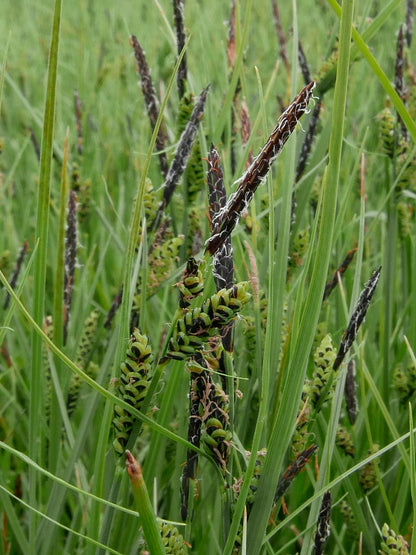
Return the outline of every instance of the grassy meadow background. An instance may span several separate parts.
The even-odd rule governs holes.
[[[201,149],[193,172],[182,177],[164,214],[167,231],[156,239],[151,224],[162,198],[164,183],[130,40],[134,34],[144,49],[163,117],[168,164],[173,160],[183,124],[175,71],[178,56],[172,2],[165,0],[120,2],[75,0],[61,2],[15,0],[4,4],[0,18],[1,100],[0,139],[0,269],[2,273],[0,341],[0,553],[232,553],[378,553],[416,553],[414,534],[416,486],[413,413],[416,384],[416,237],[414,215],[416,188],[416,52],[408,17],[414,6],[407,1],[343,0],[342,13],[335,0],[278,2],[287,58],[285,63],[270,0],[235,2],[235,47],[233,68],[227,58],[232,2],[185,1],[187,90],[195,99],[210,84],[196,139]],[[306,84],[297,58],[300,39],[311,78],[317,81],[315,97],[232,233],[234,283],[249,282],[250,300],[233,313],[233,345],[219,361],[221,326],[196,350],[194,360],[162,360],[172,346],[168,339],[187,309],[178,306],[178,283],[190,255],[195,257],[206,286],[195,305],[216,295],[211,257],[203,249],[211,234],[206,161],[211,142],[219,153],[227,196],[234,192],[251,156],[259,154],[283,110]],[[219,439],[213,439],[204,427],[195,479],[191,479],[186,523],[181,519],[181,475],[192,450],[188,438],[190,384],[207,364],[216,396]],[[126,358],[132,321],[149,340],[154,356],[148,362],[150,395],[141,394],[132,416],[128,417],[128,397],[119,406],[121,365]],[[361,291],[379,265],[382,275],[355,342],[335,375],[330,369]],[[122,442],[141,466],[145,485],[126,471],[125,458],[114,451],[114,405],[132,426],[132,438]],[[299,155],[317,102],[323,102],[311,150],[303,174],[296,180]],[[72,236],[76,250],[70,309],[63,311],[65,254]],[[352,424],[343,398],[347,367],[355,364],[358,411]],[[408,18],[404,30],[402,102],[394,90],[398,31]],[[76,230],[67,224],[69,189],[77,193]],[[331,493],[330,525],[318,518],[324,492]],[[12,298],[5,284],[12,281],[21,248],[25,248]],[[323,302],[324,288],[340,266],[342,276]],[[123,300],[109,324],[108,314],[123,285]],[[293,480],[285,470],[296,460],[302,470]],[[274,496],[282,475],[290,482],[283,495]],[[330,535],[325,547],[317,541],[329,526]],[[241,107],[251,123],[245,137]],[[190,194],[194,174],[201,186]],[[164,547],[160,540],[161,518],[164,522]],[[341,265],[350,252],[349,268]],[[206,418],[201,400],[199,418]]]

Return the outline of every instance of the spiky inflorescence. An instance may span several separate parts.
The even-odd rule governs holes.
[[[207,177],[209,196],[209,208],[212,227],[212,232],[215,233],[218,229],[219,223],[218,216],[222,211],[226,205],[226,196],[225,187],[223,181],[223,173],[218,152],[211,143],[208,159],[208,172]],[[224,287],[231,287],[233,280],[233,251],[231,243],[231,238],[227,236],[218,254],[213,260],[213,274],[217,289],[218,290]]]
[[[312,379],[309,388],[309,393],[312,406],[315,407],[319,404],[321,405],[326,400],[332,396],[333,388],[326,392],[326,397],[321,399],[321,396],[333,372],[333,364],[336,357],[336,351],[333,345],[331,336],[328,333],[323,339],[314,354],[314,369]]]
[[[185,555],[188,553],[188,549],[183,537],[179,532],[177,528],[172,524],[160,522],[159,527],[165,552],[168,555]]]
[[[76,263],[77,237],[77,201],[75,192],[71,190],[69,195],[68,204],[67,225],[65,243],[65,268],[64,291],[64,305],[65,309],[64,332],[64,342],[66,339],[67,329],[72,301],[73,285]]]
[[[143,401],[147,393],[151,378],[150,374],[153,360],[152,350],[147,337],[136,328],[133,332],[126,355],[126,359],[121,366],[121,375],[117,395],[136,409],[140,410]],[[130,414],[127,410],[119,406],[115,405],[114,412],[113,424],[115,428],[116,435],[113,446],[117,454],[123,454],[131,433],[136,418]]]
[[[195,200],[198,194],[202,191],[205,186],[205,175],[203,167],[201,149],[200,143],[198,137],[196,137],[189,157],[184,175],[184,180],[186,191],[187,204],[192,204]],[[179,139],[192,115],[194,105],[193,94],[187,93],[180,99],[177,121],[177,134]]]
[[[74,104],[76,120],[77,142],[77,149],[78,155],[82,156],[83,150],[83,144],[82,121],[82,105],[78,90],[74,88]]]
[[[298,454],[296,458],[287,468],[282,476],[279,480],[274,499],[275,504],[282,497],[298,474],[301,472],[304,467],[310,460],[317,450],[318,446],[314,444],[309,447]]]
[[[174,21],[176,33],[177,45],[178,56],[184,47],[186,40],[184,20],[184,0],[173,0]],[[177,73],[177,82],[179,97],[182,98],[185,92],[185,89],[187,77],[187,66],[186,53],[184,53]]]
[[[163,187],[163,199],[159,208],[155,221],[155,225],[158,225],[160,219],[166,207],[170,201],[177,184],[183,173],[186,167],[191,150],[203,115],[209,87],[206,87],[201,93],[196,103],[189,120],[178,142],[174,158],[167,173]]]
[[[348,364],[347,369],[347,373],[345,383],[345,389],[344,389],[346,405],[347,412],[351,426],[355,423],[356,417],[358,413],[358,400],[356,390],[356,376],[355,363],[353,359],[351,359]]]
[[[287,73],[290,74],[290,66],[287,54],[286,43],[281,22],[279,11],[277,3],[277,0],[272,0],[273,17],[280,47],[280,55],[285,66]]]
[[[149,297],[154,294],[157,289],[166,279],[172,272],[176,265],[176,262],[179,252],[184,240],[184,236],[180,235],[176,237],[172,237],[168,232],[160,242],[155,241],[148,256],[148,273],[146,295]],[[136,285],[136,289],[133,301],[133,314],[140,310],[142,290],[141,292],[142,282],[140,277]]]
[[[395,148],[394,120],[393,115],[389,107],[385,107],[378,115],[380,140],[383,152],[390,158],[394,158]]]
[[[345,356],[355,339],[360,326],[364,319],[378,283],[380,277],[381,267],[374,271],[361,293],[347,327],[342,338],[340,346],[335,360],[332,369],[337,370],[341,364]]]
[[[323,300],[326,300],[330,294],[339,282],[339,276],[341,276],[345,273],[354,257],[357,248],[354,248],[348,251],[345,258],[341,264],[334,273],[332,278],[328,281],[325,287],[323,296]]]
[[[147,112],[153,130],[155,126],[159,115],[158,103],[149,68],[146,59],[144,51],[135,35],[132,35],[130,40],[133,48],[137,66],[137,70],[140,76],[141,86],[145,101]],[[156,149],[158,152],[160,166],[163,177],[166,177],[168,170],[168,166],[166,154],[164,151],[167,141],[167,134],[163,122],[159,129],[156,139]]]
[[[330,524],[331,508],[332,504],[331,495],[329,491],[324,494],[317,523],[317,528],[315,536],[314,545],[314,555],[322,555],[324,552],[324,548],[330,534]]]
[[[85,321],[83,333],[76,353],[75,364],[80,368],[84,370],[87,368],[90,355],[96,339],[96,334],[99,314],[98,310],[94,309]],[[67,397],[67,407],[68,415],[71,416],[75,409],[78,402],[82,381],[78,374],[72,374],[71,381]]]
[[[217,330],[222,328],[230,323],[237,315],[248,301],[251,296],[248,290],[249,286],[248,282],[241,282],[228,289],[223,289],[204,301],[201,307],[197,307],[189,310],[185,315],[176,322],[168,347],[168,351],[166,355],[161,361],[164,362],[169,359],[186,360],[202,349],[204,344]]]
[[[394,81],[395,85],[395,90],[403,102],[406,95],[404,80],[404,66],[405,62],[404,53],[404,25],[401,25],[399,31],[397,39],[396,52],[395,73],[395,77]],[[397,119],[400,126],[401,135],[405,140],[407,135],[407,129],[404,123],[399,115],[397,113]]]
[[[14,289],[16,285],[20,272],[25,256],[28,251],[28,243],[29,242],[25,241],[22,246],[19,253],[12,275],[9,281],[11,289]],[[7,293],[5,297],[3,308],[6,310],[8,307],[10,300],[10,295]]]
[[[49,421],[51,403],[52,389],[53,385],[52,384],[50,368],[49,359],[48,352],[49,354],[49,345],[43,342],[42,349],[42,355],[45,372],[46,382],[46,394],[45,411],[47,419]],[[43,325],[43,332],[47,335],[49,339],[53,340],[54,329],[52,316],[49,315],[44,318]]]
[[[379,552],[383,555],[406,555],[410,553],[409,549],[409,545],[403,537],[403,536],[397,534],[385,523],[382,528],[382,541],[380,545],[381,551]]]
[[[369,492],[377,483],[377,467],[379,463],[377,458],[368,463],[361,469],[359,477],[360,484],[365,493]],[[374,444],[367,454],[369,456],[379,451],[379,444]]]
[[[414,0],[407,0],[406,5],[406,39],[407,47],[410,48],[412,39],[413,28],[413,24],[414,16],[413,17],[414,9]]]
[[[201,270],[199,268],[199,263],[192,257],[188,259],[188,260],[180,282],[179,282],[178,286],[180,294],[179,304],[182,309],[185,309],[189,307],[194,299],[202,294],[204,289],[204,282]]]
[[[340,509],[347,531],[347,536],[352,540],[357,540],[359,537],[359,530],[355,516],[351,507],[344,498],[340,504]]]
[[[407,406],[407,404],[410,398],[416,390],[416,370],[413,364],[409,365],[405,370],[401,364],[396,366],[396,367],[393,373],[393,383],[395,388],[399,394],[400,401],[403,406]]]
[[[308,248],[309,244],[310,235],[309,226],[307,228],[300,230],[293,236],[292,241],[291,255],[290,256],[289,265],[292,267],[296,267],[301,265],[305,254]]]
[[[404,240],[406,237],[410,237],[412,229],[412,225],[414,217],[414,211],[413,207],[409,202],[402,201],[397,204],[398,223],[400,239]]]
[[[210,374],[205,370],[206,366],[205,361],[201,354],[197,353],[194,360],[192,358],[188,363],[187,367],[190,371],[189,417],[188,430],[188,441],[196,447],[200,447],[202,424],[202,419],[200,415],[200,404],[206,389],[207,382],[210,382]],[[182,472],[180,493],[181,497],[181,516],[183,521],[187,521],[188,513],[189,487],[190,479],[195,479],[198,460],[198,452],[188,449],[187,452],[187,459]]]
[[[228,397],[220,386],[216,385],[211,382],[207,382],[206,390],[200,402],[199,409],[203,424],[201,439],[223,474],[225,474],[227,464],[231,451],[231,442],[232,436],[229,427],[229,402]]]
[[[304,450],[310,435],[308,431],[309,424],[310,422],[311,404],[306,402],[307,398],[307,394],[308,384],[305,384],[297,419],[295,431],[292,438],[291,448],[292,454],[295,458]]]
[[[206,250],[213,255],[223,244],[226,238],[230,235],[237,223],[243,211],[246,210],[258,186],[265,178],[272,164],[295,128],[300,118],[306,111],[315,86],[314,81],[305,87],[296,97],[279,119],[277,125],[259,154],[254,160],[243,176],[236,192],[230,196],[224,209],[217,213],[213,222],[213,232],[206,244]]]
[[[338,425],[336,437],[336,445],[342,449],[345,453],[347,455],[354,457],[354,444],[353,440],[352,435],[344,426]]]

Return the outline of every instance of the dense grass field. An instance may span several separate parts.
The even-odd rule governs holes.
[[[282,1],[277,0],[112,2],[15,0],[3,6],[0,22],[0,202],[2,229],[0,236],[0,554],[189,553],[416,554],[416,484],[413,410],[416,387],[416,121],[416,62],[412,0],[352,0]]]

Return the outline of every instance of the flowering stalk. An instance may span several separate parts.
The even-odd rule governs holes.
[[[265,178],[272,164],[295,128],[301,116],[305,113],[314,88],[316,83],[311,82],[300,92],[279,119],[275,128],[263,148],[243,176],[236,192],[230,196],[224,209],[217,214],[213,223],[213,229],[215,224],[215,229],[206,244],[206,251],[213,255],[223,245],[226,238],[231,234],[237,223],[242,212],[246,210],[258,186]]]

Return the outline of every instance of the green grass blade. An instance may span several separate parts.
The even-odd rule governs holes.
[[[34,297],[34,319],[38,325],[42,324],[44,313],[46,274],[48,249],[49,205],[53,148],[58,54],[61,13],[61,0],[56,0],[54,10],[48,67],[48,77],[46,93],[42,139],[37,212],[35,236],[39,242],[35,270]],[[41,460],[40,423],[39,415],[43,413],[44,383],[42,356],[42,341],[33,329],[32,339],[31,386],[30,404],[29,455],[33,460]],[[37,496],[38,478],[31,468],[29,474],[29,503],[35,507]],[[36,548],[35,536],[36,532],[36,513],[30,512],[30,535],[29,533],[30,552],[35,554]]]

